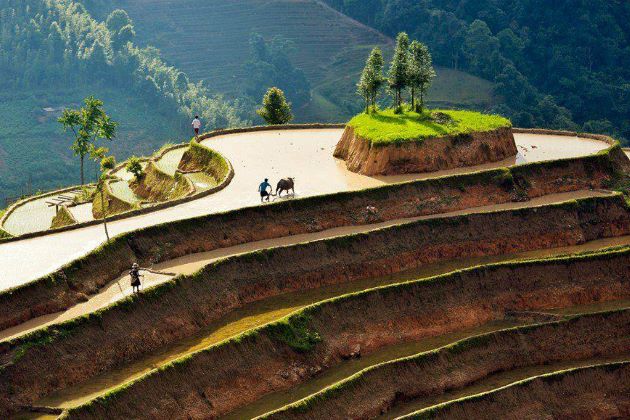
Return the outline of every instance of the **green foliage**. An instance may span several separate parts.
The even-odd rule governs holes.
[[[305,311],[297,314],[293,315],[286,319],[269,325],[270,335],[285,343],[298,352],[307,352],[312,350],[316,344],[322,340],[319,334],[309,327],[310,317]]]
[[[116,164],[116,161],[114,156],[107,156],[102,158],[100,165],[102,173],[103,172],[108,171],[115,168]]]
[[[387,110],[369,114],[359,114],[348,123],[359,137],[369,140],[374,146],[411,141],[421,141],[427,138],[487,131],[503,127],[511,127],[510,121],[500,116],[484,114],[471,111],[442,110],[431,113],[425,112],[421,114],[409,111],[398,114],[393,110]],[[440,123],[432,116],[442,113],[451,117],[453,122]]]
[[[135,156],[131,156],[128,160],[126,166],[126,170],[134,175],[136,179],[140,179],[141,178],[143,174],[143,170],[140,159],[139,158]]]
[[[407,79],[408,77],[408,83],[411,89],[411,110],[421,113],[424,107],[424,98],[430,86],[432,81],[436,74],[433,68],[431,55],[427,46],[415,40],[410,44],[409,55],[409,61]],[[415,96],[416,90],[420,95],[420,102],[416,104]]]
[[[295,106],[299,107],[308,102],[311,97],[310,91],[311,87],[303,71],[295,67],[289,57],[290,53],[296,49],[293,42],[281,36],[275,36],[270,42],[266,42],[260,34],[254,32],[250,37],[250,58],[243,66],[245,76],[244,85],[244,92],[252,101],[256,101],[265,94],[265,86],[279,86]]]
[[[375,47],[371,52],[367,60],[365,67],[362,72],[359,83],[357,85],[357,93],[364,98],[366,104],[365,109],[366,113],[369,113],[370,105],[375,111],[376,107],[376,103],[381,87],[385,84],[385,79],[383,73],[384,60],[380,48]]]
[[[51,229],[63,227],[71,225],[78,223],[77,222],[74,217],[68,209],[68,208],[64,206],[59,206],[59,210],[52,220],[51,225]]]
[[[400,32],[397,37],[395,50],[388,76],[388,85],[393,94],[394,104],[394,109],[396,113],[400,113],[402,110],[402,92],[408,85],[408,81],[407,77],[408,71],[408,59],[409,39],[407,34],[403,32]]]
[[[627,117],[630,106],[630,56],[627,52],[630,47],[630,9],[625,2],[598,0],[586,2],[551,2],[542,7],[538,0],[518,0],[510,2],[457,0],[453,1],[429,0],[418,2],[407,0],[370,0],[368,4],[344,0],[325,0],[329,5],[393,37],[402,29],[407,30],[411,36],[426,43],[431,50],[437,65],[463,70],[496,83],[496,93],[502,97],[503,103],[494,107],[493,111],[509,117],[520,127],[542,127],[599,132],[624,138],[626,142],[630,137],[630,121]],[[575,32],[574,28],[578,21],[584,30]]]
[[[263,99],[263,107],[256,111],[265,121],[268,125],[286,124],[292,120],[293,116],[291,110],[290,105],[286,100],[283,91],[275,87],[273,87],[268,90]]]
[[[89,154],[100,159],[105,152],[103,148],[96,148],[95,144],[97,140],[102,139],[111,140],[115,137],[115,133],[118,123],[114,122],[105,112],[103,108],[103,102],[91,96],[84,100],[84,107],[77,109],[64,109],[62,115],[58,120],[66,131],[71,131],[74,137],[73,143],[71,147],[75,155],[79,156],[81,160],[81,185],[84,185],[84,157]]]

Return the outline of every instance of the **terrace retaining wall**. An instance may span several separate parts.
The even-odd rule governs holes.
[[[252,207],[153,226],[121,235],[82,258],[67,264],[54,273],[19,287],[0,293],[0,329],[8,328],[36,317],[61,311],[83,300],[117,277],[134,262],[148,265],[189,254],[256,241],[325,230],[342,226],[357,225],[455,211],[473,207],[505,203],[554,193],[606,187],[620,173],[630,166],[630,161],[616,143],[607,152],[585,157],[536,163],[469,174],[389,185],[358,191],[345,192],[274,203],[269,205]],[[234,174],[231,169],[225,182],[211,192],[224,187]],[[367,205],[379,210],[376,216],[366,212]],[[143,209],[138,212],[152,211],[152,209]]]
[[[495,130],[429,138],[419,141],[411,141],[393,144],[381,145],[375,145],[368,140],[357,135],[352,126],[347,126],[334,152],[335,157],[345,160],[348,170],[366,175],[388,175],[431,172],[448,169],[471,166],[500,161],[517,154],[517,149],[511,127],[503,127]]]
[[[599,238],[630,234],[630,213],[622,197],[618,196],[587,199],[542,207],[417,221],[370,232],[238,255],[210,264],[196,274],[179,277],[85,317],[52,326],[21,338],[0,344],[0,358],[6,365],[0,372],[0,394],[8,393],[10,401],[3,404],[27,404],[38,397],[88,379],[97,374],[133,360],[192,334],[231,311],[253,302],[290,292],[387,275],[415,268],[425,264],[460,258],[513,253],[528,250],[572,245]],[[630,265],[609,268],[610,285],[599,288],[596,296],[586,291],[571,298],[575,303],[614,299],[630,290],[618,291],[615,285],[615,270],[624,272],[628,280]],[[518,301],[531,308],[536,308],[538,297],[521,294]],[[564,291],[558,296],[548,295],[559,305],[563,305]]]
[[[258,328],[235,339],[216,345],[173,363],[72,413],[70,417],[85,418],[137,418],[189,416],[210,418],[228,413],[271,392],[282,391],[305,381],[350,358],[369,354],[385,347],[463,330],[503,318],[506,311],[521,310],[540,310],[584,304],[599,300],[629,298],[630,251],[620,253],[524,263],[508,263],[470,269],[425,280],[378,288],[329,300],[306,308],[284,320]],[[514,352],[512,363],[539,363],[556,358],[579,359],[599,354],[619,354],[628,351],[627,320],[625,315],[605,325],[587,322],[579,328],[584,334],[573,338],[570,329],[564,332],[550,328],[542,331],[543,342],[531,341],[541,348],[513,349],[507,344],[515,338],[491,340],[489,346]],[[483,369],[492,370],[492,366],[509,367],[510,356],[496,354],[470,367],[469,378],[484,374]],[[483,348],[462,354],[462,359],[476,351],[489,351]],[[557,352],[550,350],[558,344]]]

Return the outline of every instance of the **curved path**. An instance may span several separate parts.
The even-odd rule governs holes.
[[[593,154],[610,146],[604,142],[565,136],[522,134],[515,135],[519,153],[517,157],[496,163],[433,173],[387,177],[367,177],[347,171],[343,162],[332,157],[333,150],[342,133],[342,129],[302,129],[294,130],[253,132],[225,135],[203,140],[204,144],[213,148],[230,160],[235,170],[235,176],[229,186],[216,194],[176,206],[146,214],[108,223],[110,235],[115,235],[151,225],[260,204],[256,189],[262,177],[269,177],[273,183],[280,177],[292,176],[296,177],[296,196],[300,197],[358,189],[406,180],[427,178],[474,171],[535,161],[574,157]],[[23,284],[56,270],[66,263],[84,255],[104,242],[105,236],[102,226],[90,226],[73,230],[27,239],[0,244],[0,291]]]

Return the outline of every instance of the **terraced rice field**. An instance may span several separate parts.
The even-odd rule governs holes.
[[[180,147],[165,153],[162,157],[156,161],[156,165],[162,170],[168,174],[174,176],[182,157],[182,156],[187,149],[186,147]]]
[[[66,418],[162,418],[178,416],[236,418],[396,418],[443,403],[477,417],[485,408],[497,418],[507,413],[492,395],[506,395],[514,412],[591,414],[596,410],[623,418],[628,413],[624,398],[625,364],[630,357],[630,209],[623,197],[604,189],[606,174],[630,169],[624,154],[591,156],[609,144],[563,136],[516,135],[520,154],[509,162],[442,173],[445,178],[416,180],[411,185],[425,185],[433,199],[416,200],[421,191],[389,184],[414,177],[370,178],[349,173],[328,156],[335,143],[327,138],[340,130],[308,130],[222,136],[203,142],[228,157],[236,170],[234,180],[224,192],[176,208],[111,223],[114,233],[120,221],[129,229],[141,227],[145,216],[159,215],[166,224],[135,232],[92,253],[83,263],[62,269],[66,282],[31,290],[42,308],[81,293],[80,299],[56,312],[34,317],[31,311],[0,332],[0,360],[12,360],[0,370],[0,414],[14,414],[23,406]],[[323,187],[349,191],[339,195],[275,203],[187,221],[169,217],[186,209],[189,215],[208,213],[208,204],[239,206],[258,197],[244,196],[263,172],[278,176],[282,172],[300,175],[296,195],[305,197]],[[492,168],[574,155],[576,160],[506,173],[519,181],[506,185]],[[137,259],[146,267],[143,292],[133,297],[124,264]],[[381,213],[376,220],[361,219],[366,203],[375,204]],[[533,195],[523,202],[512,196],[520,187]],[[572,395],[563,408],[556,395],[564,389]],[[560,391],[538,376],[555,374]],[[532,391],[548,405],[531,405]],[[382,189],[353,191],[358,186],[383,185]],[[592,382],[602,381],[602,392],[593,392]],[[17,290],[11,299],[31,299]],[[36,251],[38,241],[21,241]],[[260,159],[259,150],[269,150],[269,158]],[[7,323],[7,313],[0,313],[0,322]],[[285,157],[301,155],[309,158],[290,160]],[[38,416],[21,411],[27,419]]]
[[[130,188],[128,183],[123,181],[118,181],[116,182],[112,182],[109,184],[112,194],[124,201],[131,204],[136,204],[143,200],[135,194]]]

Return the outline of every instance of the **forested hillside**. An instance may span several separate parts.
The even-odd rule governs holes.
[[[389,55],[393,47],[392,40],[383,34],[336,11],[320,1],[308,0],[82,0],[92,13],[103,19],[115,8],[125,9],[135,21],[138,43],[157,46],[167,60],[187,73],[194,81],[202,80],[213,91],[248,101],[248,108],[253,111],[259,104],[265,87],[252,88],[254,84],[273,81],[286,92],[288,100],[293,103],[296,121],[345,121],[361,109],[361,102],[356,93],[356,82],[371,48],[378,45]],[[491,83],[463,72],[440,68],[430,98],[436,105],[486,109],[494,102]],[[263,39],[272,53],[264,60],[251,42],[258,37]],[[299,75],[302,71],[307,80],[305,84]]]
[[[69,151],[70,140],[64,136],[56,119],[64,107],[75,106],[87,95],[99,96],[106,101],[106,107],[121,127],[118,139],[111,143],[112,150],[121,158],[131,153],[147,153],[170,139],[180,140],[188,131],[190,116],[194,111],[202,114],[207,127],[224,127],[244,124],[235,106],[214,96],[199,83],[192,83],[185,74],[164,62],[158,51],[152,48],[139,48],[134,45],[135,30],[132,22],[125,13],[117,12],[103,22],[98,22],[89,15],[83,6],[68,0],[49,1],[37,0],[26,2],[19,0],[4,0],[0,12],[0,87],[2,102],[0,111],[0,196],[11,196],[21,193],[28,182],[35,188],[50,188],[74,182],[78,162]]]
[[[496,82],[497,88],[505,103],[496,110],[511,117],[517,125],[575,129],[609,133],[630,140],[630,2],[621,0],[558,0],[553,2],[536,0],[324,0],[332,7],[390,35],[404,31],[428,44],[437,64],[465,70]]]

